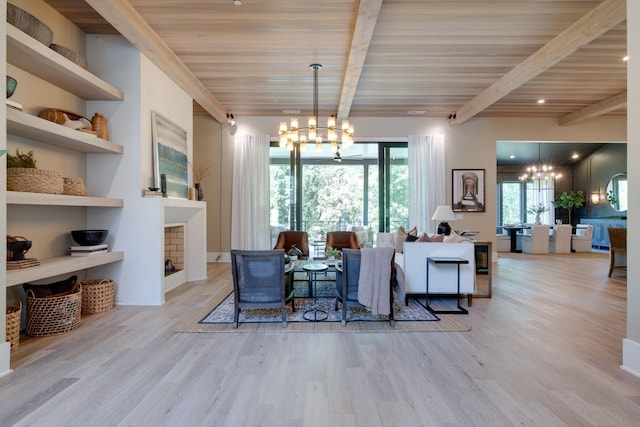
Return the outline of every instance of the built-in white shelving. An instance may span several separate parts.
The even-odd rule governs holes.
[[[12,64],[65,90],[77,95],[86,100],[124,100],[124,94],[118,89],[107,83],[88,71],[6,22],[7,38],[7,61]]]
[[[48,120],[22,112],[11,107],[7,107],[7,132],[16,135],[43,142],[49,144],[81,152],[92,153],[102,153],[123,154],[123,146],[97,137],[96,136],[72,129]]]
[[[60,206],[93,207],[109,207],[120,208],[124,206],[123,199],[83,196],[48,194],[23,192],[7,191],[7,205],[37,205]]]
[[[124,100],[123,92],[11,25],[6,23],[7,62],[21,69],[85,100],[95,100],[118,101]],[[123,154],[123,146],[100,138],[92,134],[75,130],[7,106],[7,133],[82,153]],[[78,257],[66,255],[39,260],[41,265],[17,270],[8,270],[6,274],[6,286],[13,286],[28,282],[79,271],[123,260],[125,252],[109,252],[83,257]],[[123,199],[89,196],[75,196],[6,191],[7,205],[58,206],[80,207],[121,208],[125,205]]]
[[[55,276],[74,272],[106,264],[123,260],[124,256],[124,252],[107,252],[83,257],[69,256],[62,256],[39,260],[41,265],[22,269],[10,270],[7,271],[7,287],[18,285],[29,282]]]

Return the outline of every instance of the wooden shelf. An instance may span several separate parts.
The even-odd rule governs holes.
[[[124,93],[73,62],[34,39],[10,24],[6,22],[7,61],[12,64],[34,75],[86,100],[124,100]]]
[[[59,275],[75,272],[89,268],[120,261],[124,259],[124,252],[106,252],[108,253],[93,255],[85,257],[63,256],[40,260],[41,265],[39,266],[16,270],[7,270],[6,275],[6,287],[18,285],[29,282]]]
[[[44,119],[23,112],[7,106],[7,132],[11,134],[28,138],[52,145],[70,149],[81,152],[92,153],[103,153],[122,154],[124,150],[122,145],[116,144],[97,137],[93,135],[84,133]]]
[[[108,207],[121,208],[125,205],[123,199],[83,196],[61,195],[11,191],[7,191],[7,205],[37,205],[60,206],[93,207]]]

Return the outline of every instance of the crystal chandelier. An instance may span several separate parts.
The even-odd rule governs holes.
[[[289,151],[293,151],[295,144],[299,144],[299,148],[301,152],[305,152],[307,143],[315,143],[316,151],[321,151],[324,140],[321,132],[323,129],[326,133],[325,138],[330,144],[331,152],[335,154],[338,150],[338,139],[345,149],[353,144],[354,127],[346,120],[342,120],[341,128],[336,128],[336,118],[334,114],[328,118],[326,127],[318,126],[318,72],[323,66],[319,64],[312,64],[308,67],[313,71],[313,115],[308,118],[308,127],[299,127],[298,118],[291,118],[289,129],[286,122],[280,122],[279,131],[279,144],[282,148],[286,147]]]

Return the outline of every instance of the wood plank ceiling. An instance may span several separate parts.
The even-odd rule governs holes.
[[[626,115],[626,107],[626,9],[625,0],[383,0],[243,0],[239,7],[230,0],[86,0],[45,0],[88,33],[120,32],[185,89],[211,116],[223,122],[228,111],[237,116],[301,116],[312,114],[312,74],[308,65],[319,62],[323,67],[319,74],[319,115],[407,117],[416,113],[434,117],[457,116],[449,122],[456,126],[475,116],[510,117],[553,117],[567,125],[602,114]]]

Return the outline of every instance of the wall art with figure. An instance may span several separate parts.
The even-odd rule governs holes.
[[[458,212],[485,212],[485,169],[452,169],[452,210]]]

